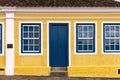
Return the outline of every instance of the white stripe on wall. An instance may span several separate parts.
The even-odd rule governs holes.
[[[6,13],[6,70],[5,74],[8,75],[14,75],[14,13]],[[13,48],[7,48],[7,44],[13,44]],[[12,18],[13,18],[13,19],[12,20]]]

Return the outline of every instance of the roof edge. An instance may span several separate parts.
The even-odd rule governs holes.
[[[0,7],[0,12],[7,12],[14,13],[12,12],[23,13],[120,13],[120,7]]]

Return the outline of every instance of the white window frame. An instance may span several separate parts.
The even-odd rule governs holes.
[[[101,38],[102,36],[102,41],[101,39],[102,43],[102,47],[101,45],[102,49],[101,47],[102,51],[102,54],[109,54],[107,55],[112,54],[120,54],[119,52],[112,52],[114,51],[108,52],[104,52],[104,38],[103,37],[104,33],[103,35],[104,31],[103,33],[104,23],[120,23],[120,22],[113,22],[115,21],[112,22],[104,21],[101,23],[102,27],[102,31],[101,29],[102,33],[101,31],[102,35]]]
[[[32,55],[30,56],[35,55],[43,55],[43,23],[41,22],[19,22],[19,55],[23,56],[26,55]],[[31,23],[35,24],[33,23],[40,23],[41,25],[41,52],[39,53],[26,53],[28,52],[21,53],[21,24],[24,23],[29,23],[27,24]],[[34,52],[35,52],[35,51],[34,50]]]
[[[74,51],[75,55],[89,55],[87,54],[91,55],[89,54],[93,55],[91,54],[97,54],[97,22],[88,22],[76,21],[78,22],[74,22]],[[83,23],[83,24],[87,23],[91,23],[95,24],[95,52],[89,53],[90,52],[87,53],[83,53],[85,52],[81,53],[76,52],[76,24],[78,23]]]

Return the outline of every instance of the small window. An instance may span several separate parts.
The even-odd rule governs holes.
[[[22,23],[21,26],[21,53],[41,53],[41,24],[39,23]]]
[[[0,54],[2,54],[2,24],[0,24]]]
[[[93,23],[77,23],[76,26],[76,52],[79,53],[94,53],[95,51],[95,24]]]
[[[104,46],[103,45],[104,48],[104,52],[120,52],[120,24],[118,23],[104,23],[103,26],[103,34],[104,44],[103,42]]]

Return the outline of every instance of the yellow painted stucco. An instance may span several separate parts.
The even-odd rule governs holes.
[[[102,22],[120,22],[120,20],[117,18],[120,17],[120,14],[91,14],[93,13],[87,14],[83,14],[85,13],[79,14],[57,14],[49,13],[51,14],[44,13],[38,14],[40,13],[35,14],[23,13],[25,14],[20,13],[16,13],[15,16],[15,25],[14,27],[15,35],[14,39],[15,41],[14,45],[15,49],[15,75],[21,75],[19,74],[26,75],[50,75],[50,68],[48,65],[48,59],[47,61],[48,55],[47,47],[48,49],[47,43],[48,45],[47,38],[47,22],[52,21],[69,21],[70,23],[70,39],[70,66],[68,66],[68,76],[73,76],[92,77],[120,77],[120,74],[118,74],[118,69],[120,69],[120,55],[118,54],[103,54],[102,49]],[[20,47],[19,40],[19,23],[21,22],[42,22],[43,24],[43,51],[42,55],[35,55],[33,56],[29,55],[27,56],[19,55],[19,45]],[[74,30],[74,23],[76,22],[96,22],[97,26],[97,46],[96,50],[97,50],[96,54],[82,54],[76,55],[74,47],[75,47],[75,43],[74,38],[75,37]],[[44,18],[43,20],[39,18]],[[69,18],[70,16],[70,20]],[[35,18],[37,19],[34,19]]]
[[[0,69],[4,69],[4,70],[0,70],[0,75],[4,75],[5,74],[5,62],[6,64],[5,60],[6,50],[6,44],[5,46],[6,42],[6,29],[5,25],[6,27],[5,21],[6,23],[5,19],[0,19],[0,23],[2,23],[2,27],[4,31],[3,31],[2,35],[3,33],[3,37],[4,43],[1,45],[3,46],[2,55],[0,55]],[[5,14],[4,13],[0,13],[0,17],[5,17]]]

